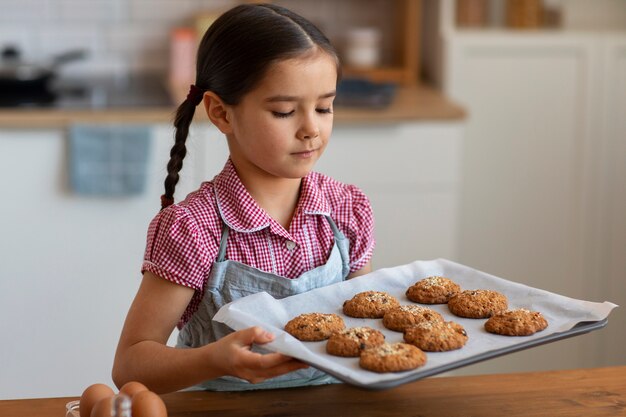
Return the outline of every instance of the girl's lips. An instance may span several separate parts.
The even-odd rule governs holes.
[[[298,152],[293,153],[293,155],[298,157],[307,158],[311,157],[316,151],[316,149],[312,149],[314,150],[310,150],[299,152]]]

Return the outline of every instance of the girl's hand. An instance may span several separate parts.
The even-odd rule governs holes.
[[[270,378],[308,367],[309,366],[297,360],[279,353],[260,354],[251,351],[252,344],[263,344],[274,340],[274,335],[258,327],[251,327],[228,335],[212,344],[212,362],[220,365],[223,374],[238,377],[253,383],[258,383]]]

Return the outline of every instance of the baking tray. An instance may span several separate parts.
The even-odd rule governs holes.
[[[237,300],[221,308],[213,319],[237,330],[257,325],[275,334],[275,341],[262,346],[269,350],[292,356],[349,384],[369,389],[386,389],[402,384],[522,350],[572,337],[599,329],[607,325],[610,312],[616,305],[609,302],[600,303],[575,299],[504,279],[445,259],[428,261],[416,261],[406,265],[378,270],[364,276],[282,299],[275,299],[266,293],[258,293]],[[302,342],[283,331],[284,325],[292,318],[300,314],[310,312],[334,313],[342,316],[347,327],[368,326],[380,330],[390,343],[402,341],[402,333],[392,331],[383,327],[381,319],[361,319],[344,316],[342,312],[342,303],[358,292],[369,290],[385,291],[396,297],[402,304],[417,304],[408,300],[405,295],[406,288],[421,279],[433,275],[445,276],[454,280],[464,289],[491,289],[502,292],[509,299],[509,309],[525,308],[542,312],[549,324],[548,328],[531,336],[515,337],[495,335],[484,331],[484,319],[471,319],[454,316],[444,304],[427,306],[443,315],[445,319],[460,323],[468,331],[469,338],[466,346],[458,350],[446,352],[427,352],[427,362],[425,366],[411,371],[379,374],[362,369],[358,366],[358,358],[342,358],[329,355],[325,352],[325,342]]]
[[[570,330],[563,332],[552,334],[548,336],[529,341],[521,342],[512,346],[482,353],[467,358],[424,370],[411,373],[410,375],[402,376],[392,380],[378,382],[373,384],[365,384],[340,374],[331,368],[324,367],[314,364],[308,364],[327,373],[344,382],[363,388],[374,390],[379,390],[391,388],[410,382],[439,374],[473,364],[509,354],[541,345],[576,336],[600,329],[607,325],[609,319],[604,319],[599,321],[586,322],[582,322],[576,325]]]

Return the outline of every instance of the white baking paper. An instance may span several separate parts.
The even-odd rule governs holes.
[[[448,260],[440,259],[429,261],[417,261],[406,265],[378,270],[357,278],[278,300],[263,292],[248,296],[226,305],[219,310],[214,319],[238,330],[257,325],[275,334],[275,340],[264,347],[299,359],[327,372],[346,382],[365,387],[389,384],[395,381],[409,381],[433,374],[432,370],[443,369],[453,364],[466,362],[480,356],[489,358],[489,353],[509,348],[513,351],[515,346],[550,337],[569,330],[579,323],[604,320],[617,305],[609,302],[599,303],[574,299],[500,278]],[[489,289],[498,291],[506,295],[509,301],[509,309],[524,308],[541,312],[549,323],[548,328],[531,336],[515,337],[490,334],[483,329],[485,319],[469,319],[457,317],[450,313],[446,305],[427,305],[443,315],[445,319],[455,321],[464,327],[470,339],[462,349],[446,352],[427,352],[427,365],[414,370],[405,372],[380,374],[361,369],[358,364],[358,358],[344,358],[328,355],[325,351],[325,342],[301,342],[284,331],[283,327],[291,319],[300,314],[314,312],[340,314],[348,327],[367,326],[383,331],[389,343],[404,341],[402,333],[387,330],[382,324],[382,319],[361,319],[345,316],[342,312],[342,303],[360,292],[370,290],[385,291],[394,296],[403,304],[414,304],[404,296],[406,289],[420,279],[434,275],[447,277],[458,283],[462,289]]]

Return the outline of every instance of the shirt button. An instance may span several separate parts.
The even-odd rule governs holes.
[[[290,251],[291,251],[296,248],[296,243],[292,241],[288,240],[287,242],[286,240],[286,248]]]

